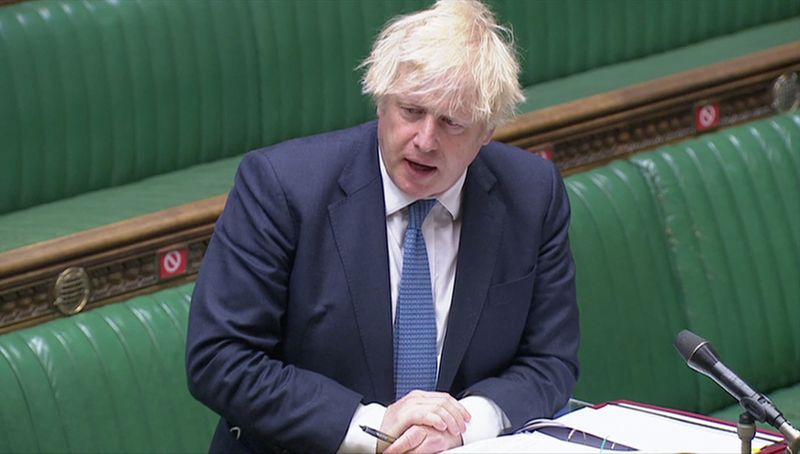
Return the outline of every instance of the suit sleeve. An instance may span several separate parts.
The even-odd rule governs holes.
[[[187,344],[187,375],[190,392],[198,399],[231,423],[242,427],[242,436],[260,443],[273,443],[292,450],[334,452],[342,441],[349,422],[361,399],[360,395],[319,374],[281,362],[283,326],[289,296],[288,287],[297,235],[297,230],[288,199],[268,159],[263,153],[254,152],[247,154],[239,168],[234,185],[206,253],[194,292],[190,311]]]
[[[575,267],[569,246],[568,233],[570,218],[569,203],[563,181],[554,166],[551,166],[550,200],[543,217],[541,240],[537,260],[533,294],[523,336],[513,363],[498,375],[478,382],[468,388],[464,393],[486,396],[499,405],[509,418],[512,428],[518,428],[532,418],[551,417],[566,404],[574,388],[578,373],[579,321],[575,287]]]

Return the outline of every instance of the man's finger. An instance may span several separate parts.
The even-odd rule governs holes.
[[[451,415],[452,415],[455,420],[460,421],[464,423],[468,422],[471,418],[470,414],[465,407],[461,403],[456,400],[452,398],[448,400],[444,400],[441,404],[441,410],[445,411]]]
[[[384,454],[404,453],[412,450],[423,443],[427,436],[427,431],[423,428],[416,426],[412,426],[407,430],[393,443],[384,451]]]
[[[420,405],[433,403],[440,406],[445,409],[456,418],[460,418],[468,422],[471,416],[465,406],[452,396],[447,393],[414,390],[408,396],[413,396],[410,398]]]
[[[389,433],[402,433],[412,426],[417,425],[423,425],[458,436],[466,431],[466,425],[472,417],[464,406],[453,397],[446,393],[414,390],[387,408],[380,430]]]

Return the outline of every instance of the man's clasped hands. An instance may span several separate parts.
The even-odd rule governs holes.
[[[462,435],[471,417],[465,407],[452,396],[446,393],[415,390],[389,406],[385,414],[380,430],[385,433],[398,436],[397,440],[390,445],[382,440],[378,442],[377,451],[386,454],[413,452],[422,452],[426,453],[439,452],[462,445]]]

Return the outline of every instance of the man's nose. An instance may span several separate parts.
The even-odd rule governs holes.
[[[425,116],[419,124],[419,127],[414,138],[414,145],[423,152],[432,151],[436,149],[438,145],[437,132],[437,120],[435,116],[430,114]]]

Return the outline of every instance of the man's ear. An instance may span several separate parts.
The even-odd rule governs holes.
[[[384,107],[385,99],[386,98],[382,97],[375,101],[375,105],[376,113],[377,118],[380,118],[382,114]]]
[[[482,145],[487,145],[492,139],[493,133],[494,135],[495,128],[493,127],[486,132],[486,136],[484,137],[482,141]]]

